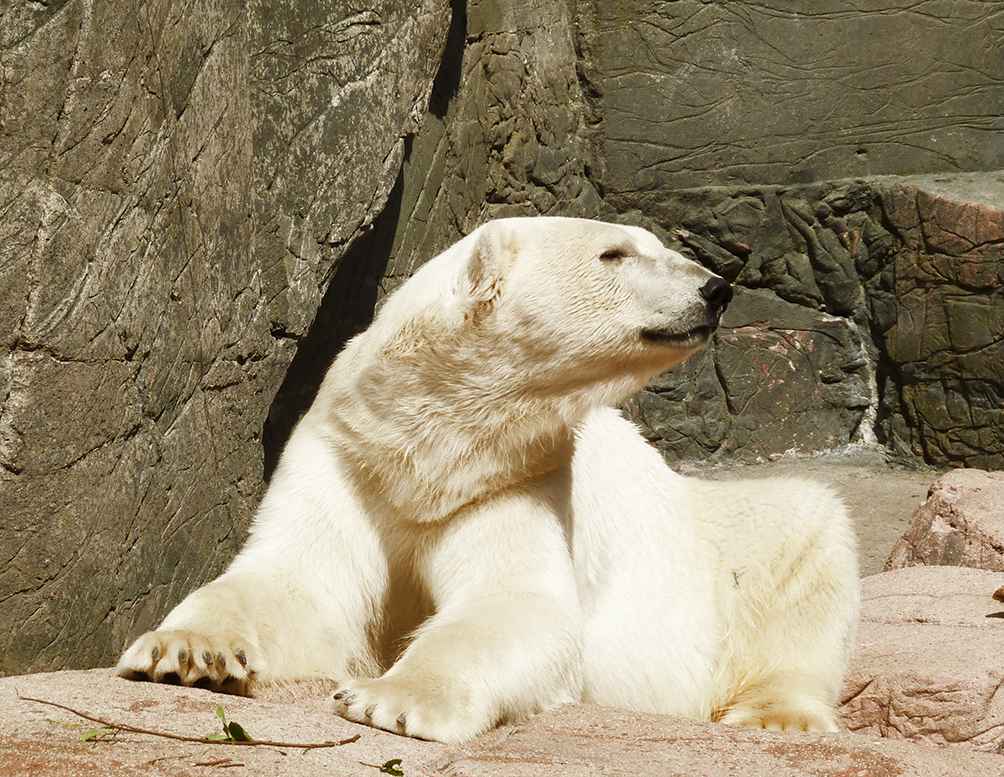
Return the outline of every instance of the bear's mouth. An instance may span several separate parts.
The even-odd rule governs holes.
[[[694,328],[682,333],[659,329],[642,329],[640,334],[643,341],[659,343],[676,347],[694,347],[705,343],[710,339],[717,329],[717,325],[707,325]]]

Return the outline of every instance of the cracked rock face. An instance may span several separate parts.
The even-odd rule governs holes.
[[[220,571],[239,544],[262,487],[261,430],[269,405],[314,314],[329,276],[345,252],[383,208],[403,158],[404,138],[420,126],[451,18],[446,0],[374,3],[362,10],[337,0],[297,5],[262,0],[181,6],[162,0],[135,5],[102,0],[92,3],[9,4],[0,14],[0,516],[0,623],[0,673],[108,662],[133,631],[151,627],[181,595]]]
[[[1004,189],[995,177],[970,176],[949,186],[930,179],[876,179],[795,187],[722,187],[686,190],[643,204],[641,221],[678,240],[682,250],[737,284],[737,297],[711,347],[656,381],[628,403],[628,412],[670,458],[737,457],[754,460],[828,449],[852,442],[880,442],[900,453],[921,456],[931,463],[996,468],[1004,466],[1004,235],[1004,211],[985,203]]]
[[[933,462],[996,469],[1004,468],[1004,209],[990,205],[957,201],[948,196],[900,187],[892,191],[888,200],[891,219],[897,224],[903,245],[891,267],[885,268],[883,282],[895,298],[895,318],[883,321],[877,332],[893,373],[886,400],[888,407],[901,409],[902,418],[891,417],[887,424],[888,434],[899,446],[908,447]]]
[[[595,3],[603,85],[609,191],[621,195],[740,183],[789,185],[855,176],[998,170],[1004,143],[1000,130],[1000,63],[997,54],[1002,22],[984,3],[971,0],[953,3],[951,13],[932,13],[928,5],[871,0],[850,6],[831,0],[805,5],[776,0],[751,4],[685,0],[669,3],[622,0]]]
[[[840,711],[841,727],[869,736],[945,745],[960,745],[996,753],[1004,735],[1004,703],[999,692],[1003,677],[999,653],[1004,629],[1000,604],[990,596],[1004,581],[1004,573],[956,567],[916,567],[877,574],[863,580],[861,617],[856,650],[844,688]]]

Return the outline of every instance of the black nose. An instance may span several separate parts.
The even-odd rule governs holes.
[[[731,284],[718,276],[715,276],[708,280],[700,290],[701,294],[711,307],[712,311],[720,315],[725,311],[729,303],[733,297],[733,290]]]

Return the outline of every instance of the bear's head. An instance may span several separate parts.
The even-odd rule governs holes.
[[[557,468],[571,457],[573,428],[595,407],[619,403],[653,377],[708,343],[732,295],[730,284],[665,246],[646,230],[586,220],[537,217],[491,221],[429,262],[387,299],[371,327],[348,344],[331,369],[312,411],[326,413],[333,434],[387,501],[406,514],[436,521],[484,492]]]
[[[368,335],[378,341],[384,369],[425,372],[426,378],[468,388],[467,397],[495,388],[511,397],[519,388],[533,394],[578,394],[584,388],[592,395],[586,404],[608,404],[622,400],[650,379],[707,344],[733,294],[729,283],[662,244],[654,234],[640,228],[572,218],[534,217],[492,220],[426,264],[387,301]]]
[[[579,219],[553,218],[516,218],[490,222],[479,229],[466,249],[452,301],[484,339],[510,354],[514,368],[542,374],[550,385],[610,380],[617,372],[630,379],[614,393],[628,395],[643,383],[708,344],[732,296],[731,284],[662,244],[656,236],[644,229]]]

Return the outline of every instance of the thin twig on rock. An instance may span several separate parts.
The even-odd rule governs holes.
[[[361,733],[340,741],[319,743],[293,743],[262,740],[247,741],[231,740],[208,740],[204,738],[183,736],[155,730],[145,729],[125,724],[108,721],[55,702],[29,697],[22,696],[18,693],[19,700],[38,703],[61,709],[84,719],[101,725],[110,729],[180,741],[214,745],[262,746],[266,747],[311,749],[336,747],[352,743],[360,739]]]

